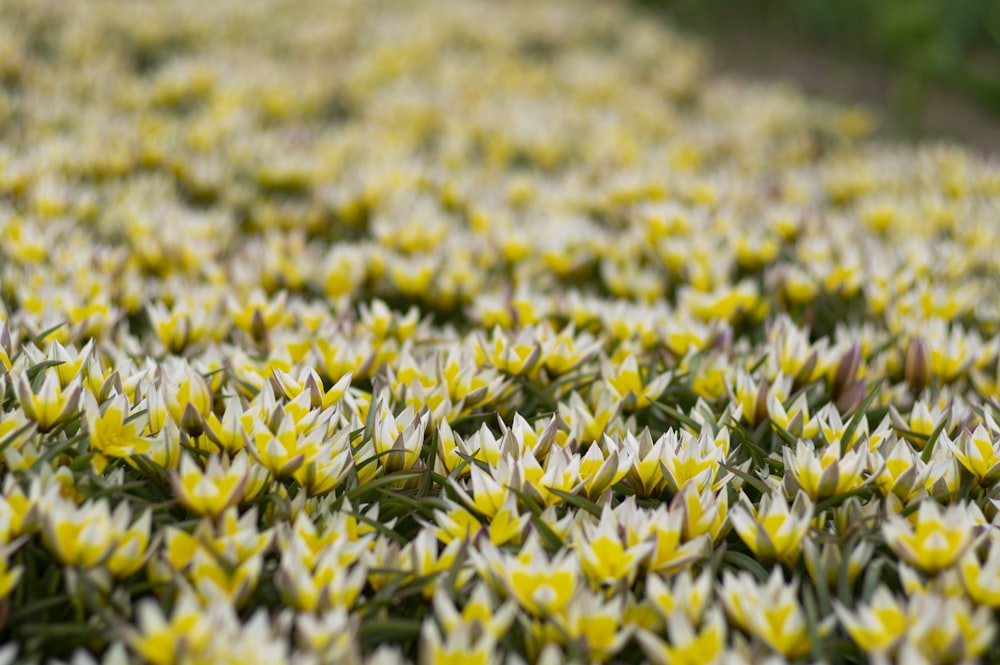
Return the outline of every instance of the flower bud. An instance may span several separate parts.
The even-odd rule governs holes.
[[[931,375],[931,368],[928,348],[922,338],[918,336],[912,339],[905,356],[904,375],[906,380],[915,394],[921,393],[930,381]]]

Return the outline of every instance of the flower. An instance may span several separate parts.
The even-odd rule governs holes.
[[[142,601],[137,607],[138,629],[129,629],[126,633],[126,639],[133,650],[143,658],[154,665],[173,665],[187,661],[202,651],[211,639],[210,619],[195,597],[190,592],[182,592],[168,619],[164,614],[159,604],[151,600]]]
[[[735,507],[730,516],[734,528],[740,537],[757,556],[766,561],[779,561],[788,565],[794,565],[800,554],[804,538],[809,531],[815,507],[804,493],[799,491],[791,507],[780,493],[776,492],[762,496],[758,507],[754,506],[741,491],[739,504]]]
[[[984,524],[985,520],[974,504],[964,503],[950,505],[943,510],[933,500],[923,500],[913,520],[909,520],[894,514],[888,516],[882,526],[882,533],[888,546],[906,562],[931,575],[954,566],[977,537],[978,525]]]
[[[190,434],[197,435],[203,431],[204,421],[212,410],[212,396],[210,387],[205,378],[187,363],[180,362],[163,368],[163,393],[167,409],[174,422]]]
[[[26,373],[17,377],[14,383],[18,400],[26,416],[36,424],[40,432],[47,433],[58,425],[68,421],[77,415],[82,391],[82,385],[79,380],[73,380],[66,388],[61,387],[58,373],[53,369],[46,369],[43,374],[43,378],[37,392],[33,390]]]
[[[565,550],[550,559],[543,551],[537,537],[530,537],[516,557],[508,554],[504,556],[502,563],[502,578],[510,594],[524,610],[537,617],[549,616],[562,612],[571,600],[577,587],[579,568],[576,558],[570,550]]]
[[[976,604],[994,608],[1000,607],[1000,546],[995,540],[991,542],[984,562],[980,560],[970,547],[962,557],[958,565],[958,569],[962,582],[967,594]]]
[[[905,604],[899,601],[886,586],[880,585],[875,591],[869,603],[852,612],[838,601],[834,601],[833,606],[837,617],[855,643],[870,655],[884,654],[895,648],[906,632],[909,626]]]
[[[785,582],[781,569],[775,568],[765,585],[760,586],[745,572],[735,576],[724,570],[721,594],[724,607],[731,620],[758,638],[776,652],[787,658],[794,659],[805,655],[811,649],[811,642],[803,610],[797,599],[798,584]]]
[[[555,623],[560,626],[570,640],[582,645],[582,650],[586,651],[588,659],[594,662],[604,662],[620,651],[631,638],[632,632],[630,628],[621,626],[625,600],[621,596],[608,600],[601,594],[591,592],[581,588],[577,592],[572,601],[554,619]]]
[[[131,417],[131,409],[128,399],[125,395],[117,395],[100,408],[92,396],[88,393],[85,399],[85,409],[90,448],[108,457],[125,457],[135,454],[144,454],[150,450],[150,442],[141,435],[147,423],[144,417]]]
[[[614,392],[618,400],[624,400],[630,398],[634,409],[643,409],[660,396],[673,379],[672,373],[667,372],[658,376],[654,379],[644,382],[639,370],[638,362],[635,356],[629,353],[625,358],[613,366],[606,358],[602,360],[602,375],[604,379]]]
[[[139,571],[146,560],[150,552],[152,521],[152,513],[148,509],[123,533],[106,564],[107,569],[115,578],[124,579]]]
[[[701,624],[700,629],[684,613],[673,613],[667,619],[667,633],[670,641],[665,642],[649,631],[641,630],[636,635],[638,643],[646,656],[653,665],[682,665],[709,664],[723,662],[727,632],[723,613],[716,607],[708,611],[706,618]]]
[[[481,583],[476,583],[467,601],[460,612],[443,589],[438,589],[433,596],[434,613],[441,625],[445,634],[449,634],[461,626],[476,627],[498,640],[502,639],[516,616],[517,605],[510,599],[500,604],[496,603],[486,585]]]
[[[411,468],[417,461],[424,439],[424,432],[429,420],[429,415],[426,410],[415,414],[411,406],[395,417],[389,409],[377,407],[376,415],[373,427],[373,441],[381,464],[388,473]]]
[[[107,500],[86,503],[78,507],[64,500],[54,502],[46,516],[43,534],[46,545],[63,565],[91,568],[103,564],[113,552],[128,529],[130,511],[128,503],[120,503],[112,514]]]
[[[982,425],[977,426],[974,431],[964,430],[954,442],[948,441],[950,448],[961,465],[966,469],[984,486],[990,486],[1000,478],[1000,438],[995,439],[989,432],[998,432],[996,425],[988,415],[990,427],[989,431]]]
[[[429,663],[439,663],[443,665],[494,665],[500,661],[495,651],[495,638],[485,632],[476,633],[468,624],[460,624],[443,637],[432,619],[426,619],[421,630],[421,661]]]
[[[868,452],[857,447],[851,448],[841,455],[840,442],[829,443],[820,450],[815,449],[812,443],[798,438],[793,453],[790,447],[783,447],[783,459],[785,467],[784,483],[786,492],[793,495],[800,488],[814,501],[818,501],[843,494],[859,487],[863,483],[862,472],[866,469],[868,461]]]
[[[585,523],[576,528],[573,533],[573,545],[579,557],[582,572],[595,587],[601,585],[612,586],[623,582],[631,586],[640,565],[654,549],[654,544],[647,541],[628,546],[624,543],[619,535],[617,521],[610,507],[606,506],[602,512],[599,523],[595,526]]]
[[[248,476],[248,461],[246,453],[240,452],[233,459],[211,455],[202,471],[189,454],[182,454],[179,472],[175,471],[170,474],[171,485],[180,503],[196,514],[217,517],[230,507],[240,502]]]
[[[973,607],[965,598],[932,594],[916,594],[910,598],[907,610],[908,631],[899,652],[899,661],[904,662],[971,662],[979,658],[989,649],[996,631],[989,607]]]

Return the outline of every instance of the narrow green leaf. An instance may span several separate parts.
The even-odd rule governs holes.
[[[561,498],[566,502],[574,506],[585,510],[595,517],[600,518],[602,511],[595,503],[583,497],[552,487],[545,486],[547,490]]]

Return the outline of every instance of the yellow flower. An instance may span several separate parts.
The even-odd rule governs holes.
[[[894,406],[890,405],[890,416],[893,427],[897,429],[902,436],[912,443],[917,450],[923,450],[927,443],[929,436],[944,422],[949,418],[949,413],[945,411],[937,403],[929,407],[924,401],[917,401],[912,407],[909,417],[904,419]],[[948,430],[947,425],[944,432]]]
[[[680,569],[700,557],[709,543],[707,536],[697,536],[689,540],[683,539],[684,520],[685,514],[679,510],[670,510],[662,503],[656,510],[645,512],[646,533],[654,538],[655,546],[649,556],[648,566],[650,570],[662,573],[669,573]],[[619,506],[619,512],[629,512],[635,504],[624,503]],[[622,521],[627,524],[633,521],[626,517],[622,517]]]
[[[899,651],[898,662],[918,662],[953,663],[974,662],[984,655],[993,643],[996,627],[991,610],[986,607],[973,607],[965,598],[953,596],[941,596],[937,594],[917,594],[910,597],[907,614],[908,628],[904,642]]]
[[[622,625],[625,599],[619,595],[607,601],[602,594],[592,593],[584,589],[579,589],[573,599],[562,612],[557,614],[554,619],[555,623],[560,626],[568,638],[586,649],[588,662],[603,662],[609,659],[622,649],[632,636],[632,627]]]
[[[603,446],[607,453],[596,443],[592,444],[581,458],[579,472],[583,485],[582,490],[583,494],[592,500],[596,500],[608,489],[624,478],[633,461],[628,451],[619,451],[613,439],[605,436]]]
[[[600,350],[602,344],[587,333],[576,334],[575,327],[572,323],[558,334],[554,334],[548,326],[542,326],[537,329],[541,345],[541,363],[551,376],[559,376],[565,374],[578,366]]]
[[[172,353],[179,354],[190,345],[197,344],[207,337],[212,333],[206,312],[203,308],[191,305],[183,301],[175,301],[170,309],[161,302],[154,302],[146,305],[146,311],[153,330],[162,345]]]
[[[839,543],[826,542],[820,548],[814,540],[806,540],[804,547],[806,567],[810,577],[816,585],[825,584],[832,589],[836,589],[838,585],[843,562],[844,546]],[[849,584],[853,585],[859,574],[868,563],[874,552],[874,544],[867,540],[859,543],[852,548],[847,560],[847,580]]]
[[[709,487],[717,491],[717,474],[725,457],[725,451],[722,445],[717,445],[710,428],[706,427],[701,435],[697,437],[683,430],[679,433],[671,428],[661,438],[663,445],[660,455],[661,468],[668,487],[672,492],[677,493],[689,484],[693,485],[699,492]]]
[[[342,377],[328,390],[324,390],[322,380],[314,369],[310,367],[303,367],[297,379],[290,374],[277,368],[272,368],[272,373],[283,393],[289,400],[294,400],[304,392],[309,393],[311,408],[326,409],[338,403],[350,387],[353,375],[349,372]]]
[[[894,495],[904,502],[908,502],[915,498],[922,491],[932,471],[932,466],[923,462],[907,439],[898,438],[894,433],[888,437],[879,453],[873,453],[883,460],[877,467],[879,472],[875,479],[876,484],[884,496]]]
[[[204,603],[221,602],[241,608],[248,602],[261,574],[263,559],[262,555],[255,555],[242,562],[236,562],[215,552],[200,548],[195,553],[186,572],[187,578]]]
[[[158,602],[150,600],[141,601],[136,611],[138,629],[128,629],[127,640],[132,648],[144,659],[154,665],[176,665],[180,663],[189,662],[204,649],[212,637],[207,614],[192,594],[187,592],[182,592],[171,613],[169,621],[164,615]]]
[[[503,580],[509,592],[523,609],[537,617],[545,617],[561,612],[571,600],[577,587],[579,571],[576,558],[570,550],[563,550],[551,559],[544,553],[537,538],[531,536],[516,557],[508,554],[503,557]]]
[[[508,600],[498,606],[485,584],[477,583],[461,611],[456,608],[448,594],[442,588],[436,591],[433,598],[434,615],[440,623],[445,634],[449,633],[463,625],[474,627],[489,634],[498,640],[504,636],[516,616],[517,606],[512,600]]]
[[[456,481],[452,481],[451,486],[468,506],[489,519],[494,517],[512,494],[510,488],[512,467],[505,459],[500,459],[498,467],[485,470],[477,465],[471,463],[470,478],[472,493],[471,499],[463,487]]]
[[[69,350],[57,341],[53,341],[48,353],[48,361],[60,363],[52,368],[58,377],[61,387],[66,388],[80,375],[81,370],[88,360],[92,353],[94,345],[92,339],[78,352],[72,345]]]
[[[450,544],[454,539],[465,540],[471,540],[479,531],[483,525],[475,515],[457,503],[444,499],[443,502],[447,510],[434,510],[435,521],[439,528],[435,532],[438,539],[445,544]]]
[[[958,568],[963,585],[969,597],[978,605],[983,605],[993,608],[1000,608],[1000,544],[991,540],[986,560],[981,562],[971,549],[966,552],[959,562]]]
[[[703,570],[696,580],[692,576],[690,570],[685,569],[676,575],[671,586],[659,574],[651,573],[645,577],[645,594],[651,605],[660,615],[664,621],[669,622],[672,617],[680,614],[687,618],[691,625],[700,625],[706,610],[713,596],[712,584],[715,578],[710,569]]]
[[[175,469],[179,465],[181,453],[180,439],[181,433],[172,420],[168,420],[160,430],[154,436],[149,439],[149,448],[145,455],[153,462],[163,469]],[[135,466],[135,462],[127,460],[131,466]]]
[[[102,407],[98,406],[92,395],[86,393],[85,408],[90,449],[110,457],[125,457],[135,454],[146,454],[150,448],[150,442],[141,435],[146,426],[146,419],[141,417],[130,418],[131,409],[126,395],[118,395],[114,397]]]
[[[949,505],[943,511],[934,500],[924,499],[915,516],[911,517],[912,522],[896,514],[888,515],[882,527],[883,537],[890,548],[905,561],[926,573],[932,575],[955,565],[976,538],[978,529],[985,521],[977,507],[969,502]]]
[[[238,504],[243,496],[243,489],[248,477],[248,461],[246,453],[241,452],[231,459],[214,455],[210,456],[203,471],[188,454],[182,454],[179,472],[175,471],[170,473],[170,480],[173,491],[180,503],[196,514],[204,516],[217,517],[229,507]]]
[[[727,531],[729,508],[728,490],[724,487],[715,493],[711,488],[706,488],[699,493],[693,484],[688,484],[671,501],[671,512],[679,512],[682,516],[682,538],[686,541],[694,540],[706,534],[712,542],[718,542],[721,536]]]
[[[620,443],[620,448],[630,455],[632,462],[626,473],[625,479],[631,489],[639,498],[647,498],[658,497],[666,487],[666,480],[660,460],[665,443],[665,437],[661,437],[654,443],[647,427],[637,437],[629,431],[622,437],[615,437]]]
[[[514,340],[509,338],[499,327],[493,329],[491,342],[480,338],[480,345],[477,352],[485,362],[502,372],[512,375],[529,375],[534,371],[542,357],[542,348],[540,343],[536,340],[534,331],[530,326],[523,329]]]
[[[350,430],[345,428],[336,434],[333,438],[323,442],[318,452],[308,459],[293,472],[292,476],[306,492],[311,497],[318,496],[330,492],[347,478],[348,474],[354,467],[354,462],[349,443]]]
[[[515,472],[521,481],[520,490],[528,494],[546,506],[553,506],[563,502],[564,498],[551,490],[558,490],[565,493],[576,493],[584,486],[579,475],[580,457],[573,455],[563,448],[555,447],[545,459],[545,467],[541,466],[533,455],[526,455],[514,462]]]
[[[667,632],[670,642],[665,642],[649,631],[641,630],[636,635],[638,643],[652,665],[707,665],[723,662],[727,632],[723,613],[716,608],[711,608],[699,628],[684,613],[674,613],[667,618]]]
[[[652,401],[660,397],[672,380],[673,376],[671,372],[667,372],[651,380],[644,382],[639,370],[638,362],[635,356],[629,353],[625,359],[613,366],[607,359],[602,359],[602,377],[614,392],[618,400],[623,400],[634,409],[642,409],[650,405]]]
[[[62,564],[90,568],[105,562],[128,529],[129,505],[121,502],[112,514],[107,501],[103,500],[76,506],[63,500],[54,502],[47,514],[44,529],[44,542]]]
[[[558,405],[559,416],[569,429],[569,439],[575,439],[580,446],[584,446],[593,442],[600,441],[605,434],[610,432],[613,423],[624,405],[624,401],[616,398],[610,389],[601,388],[600,383],[593,393],[591,400],[595,403],[592,407],[585,403],[576,391],[571,394],[568,403],[560,401]]]
[[[632,584],[641,564],[653,550],[653,544],[647,541],[628,546],[622,541],[617,520],[610,507],[606,506],[602,512],[600,522],[595,526],[585,523],[577,527],[573,533],[573,546],[579,558],[581,570],[595,588],[602,585],[611,586],[621,583]]]
[[[433,619],[426,619],[421,630],[421,662],[443,665],[497,665],[500,656],[495,652],[496,640],[490,633],[474,631],[471,625],[461,623],[446,634],[443,638]]]
[[[278,478],[287,477],[302,465],[307,457],[312,457],[318,453],[323,433],[322,428],[316,428],[307,434],[297,434],[293,418],[284,411],[277,422],[277,431],[272,431],[267,424],[255,417],[251,420],[250,435],[251,442],[247,448],[255,459]]]
[[[425,429],[430,419],[430,414],[426,411],[415,413],[411,406],[395,417],[387,407],[378,407],[373,428],[373,441],[381,464],[388,473],[408,469],[416,463],[423,445]]]
[[[741,415],[750,427],[754,428],[768,417],[768,397],[771,392],[787,393],[790,388],[791,380],[781,375],[775,380],[776,388],[770,388],[765,380],[757,381],[748,373],[740,368],[735,375],[735,380],[731,379],[727,381],[727,391],[730,396],[741,408]]]
[[[149,549],[152,520],[152,514],[148,509],[125,531],[111,555],[106,564],[109,572],[118,579],[123,579],[137,572],[146,560]]]
[[[809,532],[814,510],[813,504],[804,493],[799,492],[790,508],[782,493],[776,492],[762,496],[758,507],[754,506],[741,491],[740,504],[731,512],[731,520],[734,528],[740,537],[757,556],[767,562],[777,561],[793,566],[798,559],[804,539]]]
[[[161,384],[167,409],[174,422],[190,434],[199,435],[203,431],[204,423],[212,408],[212,396],[210,386],[204,377],[185,362],[181,361],[170,367],[164,367],[161,373]]]
[[[783,458],[785,471],[784,482],[786,492],[791,495],[801,488],[814,502],[843,494],[859,487],[863,482],[862,473],[867,468],[868,452],[857,447],[852,448],[842,455],[839,442],[829,443],[818,451],[811,442],[800,439],[796,442],[794,451],[788,446],[783,447]]]
[[[758,638],[779,654],[790,659],[802,657],[811,650],[811,642],[803,610],[797,598],[797,583],[785,583],[781,568],[775,568],[765,585],[760,587],[746,572],[735,576],[724,570],[721,596],[726,612],[734,623]]]
[[[246,446],[248,437],[242,423],[243,408],[238,397],[234,396],[227,400],[226,407],[221,420],[213,413],[209,413],[205,423],[205,436],[223,451],[231,455],[235,454]]]
[[[971,433],[966,429],[962,431],[956,441],[948,443],[957,460],[984,486],[993,485],[1000,477],[1000,439],[995,440],[991,433],[998,429],[987,414],[990,430],[980,425]]]
[[[336,608],[351,609],[355,604],[367,580],[369,555],[364,541],[354,544],[341,540],[324,549],[311,567],[303,558],[304,545],[294,540],[282,552],[279,568],[275,576],[275,583],[281,593],[285,603],[303,612],[321,612]]]
[[[45,433],[76,416],[78,412],[82,390],[82,385],[77,379],[64,389],[60,385],[59,376],[53,367],[44,371],[44,376],[37,394],[33,391],[26,374],[19,375],[14,383],[17,396],[25,415],[36,424],[40,432]]]
[[[888,588],[880,585],[867,605],[859,608],[856,612],[852,612],[838,601],[834,601],[834,608],[836,615],[853,640],[870,656],[887,653],[897,645],[907,630],[908,623],[905,606],[897,600]]]
[[[797,398],[786,408],[781,402],[776,394],[772,392],[768,395],[767,402],[768,413],[774,427],[780,427],[793,436],[811,439],[819,434],[819,424],[816,419],[810,417],[808,404],[804,393]]]
[[[261,289],[254,289],[242,304],[231,296],[228,303],[229,313],[235,326],[250,335],[257,341],[263,340],[267,332],[291,317],[285,312],[286,292],[281,291],[269,301]]]

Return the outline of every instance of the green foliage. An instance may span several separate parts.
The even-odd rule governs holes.
[[[840,56],[855,57],[887,65],[916,89],[917,101],[929,85],[940,84],[949,86],[994,113],[1000,113],[1000,3],[990,0],[640,0],[646,5],[664,7],[684,23],[711,32],[718,27],[745,24],[752,21],[768,30],[800,35],[809,40],[818,40]]]

